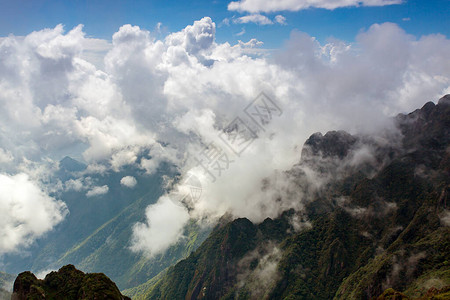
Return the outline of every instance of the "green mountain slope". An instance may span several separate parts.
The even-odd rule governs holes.
[[[201,228],[193,222],[186,229],[185,234],[188,238],[169,248],[166,252],[155,257],[149,258],[144,255],[134,253],[128,248],[133,226],[137,221],[142,221],[142,211],[144,211],[147,205],[144,197],[139,199],[125,209],[118,215],[100,227],[90,236],[64,254],[55,264],[58,265],[64,265],[70,262],[75,263],[78,267],[87,272],[92,272],[98,270],[102,270],[107,274],[111,274],[121,288],[133,287],[156,275],[163,270],[183,258],[189,255],[207,237],[209,230],[205,228]]]
[[[448,209],[450,193],[450,94],[436,104],[430,103],[408,115],[400,115],[395,119],[402,134],[402,139],[380,144],[367,137],[352,136],[343,132],[330,132],[323,136],[319,134],[313,135],[305,144],[300,163],[289,172],[292,181],[302,188],[303,177],[302,166],[306,165],[321,174],[333,178],[319,192],[311,194],[303,215],[290,210],[275,220],[266,219],[262,224],[252,224],[248,219],[238,219],[215,228],[209,237],[195,252],[140,288],[133,296],[137,299],[369,299],[397,299],[393,290],[402,291],[406,297],[445,297],[450,280],[450,214]],[[374,148],[372,163],[344,164],[361,142]],[[297,231],[293,220],[301,219],[305,214],[310,222]]]
[[[172,247],[165,254],[150,258],[141,253],[134,253],[129,249],[133,224],[145,221],[145,210],[147,206],[155,202],[165,192],[164,183],[164,176],[177,177],[170,165],[164,164],[152,175],[148,175],[137,169],[126,167],[119,172],[110,171],[97,175],[80,173],[85,170],[86,166],[66,156],[61,162],[57,180],[61,180],[66,186],[71,180],[82,178],[82,183],[98,186],[108,185],[109,189],[106,194],[93,197],[87,197],[85,189],[77,190],[65,190],[60,194],[54,196],[66,203],[70,212],[62,223],[46,236],[38,240],[29,250],[30,255],[26,256],[10,254],[4,256],[6,271],[18,273],[24,270],[30,269],[34,272],[48,271],[58,269],[65,264],[72,264],[85,272],[102,272],[116,282],[121,289],[133,287],[144,282],[191,253],[206,237],[210,230],[206,228],[200,228],[193,222],[186,230],[187,239]],[[123,187],[119,181],[125,176],[134,176],[137,180],[137,185],[133,188]]]

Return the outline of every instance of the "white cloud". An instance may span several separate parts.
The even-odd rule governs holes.
[[[222,25],[229,26],[230,24],[230,19],[228,18],[224,18],[220,24],[219,25],[220,28]]]
[[[450,227],[450,211],[448,210],[444,210],[440,215],[440,220],[443,226],[446,226]]]
[[[263,46],[264,43],[263,42],[256,39],[252,39],[247,42],[243,42],[239,40],[238,42],[241,47],[246,48],[252,48],[259,47]]]
[[[65,188],[66,190],[80,191],[86,188],[85,183],[84,183],[82,178],[77,178],[79,179],[70,179],[64,182]]]
[[[245,34],[246,32],[245,28],[242,28],[242,30],[234,35],[238,36],[241,36]]]
[[[337,128],[367,132],[386,125],[386,117],[401,111],[407,112],[422,105],[429,98],[425,93],[434,94],[433,99],[438,99],[450,84],[450,73],[437,63],[429,68],[417,57],[433,57],[432,61],[448,61],[448,54],[443,54],[442,49],[450,49],[449,41],[441,36],[429,36],[418,40],[407,34],[395,24],[374,24],[370,29],[358,35],[354,44],[333,40],[326,45],[321,45],[312,37],[304,33],[294,32],[283,50],[275,54],[275,62],[242,56],[244,45],[231,49],[225,45],[216,45],[209,56],[217,60],[209,69],[196,64],[176,70],[191,75],[183,76],[172,73],[165,85],[165,92],[169,99],[178,105],[185,103],[187,111],[173,123],[179,131],[201,137],[205,145],[212,141],[221,144],[217,138],[221,127],[238,115],[260,90],[268,91],[283,109],[283,115],[271,123],[270,131],[259,133],[259,138],[214,183],[210,183],[202,168],[185,168],[202,180],[202,197],[190,204],[192,217],[218,217],[227,211],[238,217],[247,217],[254,221],[260,221],[267,217],[275,217],[284,210],[292,207],[300,208],[302,195],[295,192],[281,173],[274,173],[273,169],[288,170],[299,158],[299,151],[304,141],[312,132],[332,130]],[[370,150],[362,149],[353,156],[353,163],[370,160]],[[266,178],[271,178],[273,189],[261,191],[261,182]],[[191,147],[191,155],[199,155],[201,147]],[[413,86],[420,88],[407,94],[403,92]],[[174,202],[177,198],[177,194],[169,194]],[[429,47],[427,43],[434,44],[435,48]],[[439,78],[436,82],[430,78]],[[195,82],[188,78],[196,78]],[[274,201],[281,197],[282,201]]]
[[[86,193],[87,198],[88,197],[92,197],[107,194],[109,190],[109,187],[106,185],[102,185],[104,186],[95,186]]]
[[[128,165],[132,165],[137,159],[137,151],[140,149],[138,148],[134,149],[123,149],[118,152],[114,153],[111,158],[111,165],[114,171],[119,171],[121,167]]]
[[[112,48],[112,44],[105,40],[101,39],[89,38],[85,38],[82,43],[83,49],[80,57],[96,66],[99,69],[104,70],[104,57],[108,51]]]
[[[373,6],[382,6],[402,3],[402,0],[242,0],[238,1],[230,2],[228,6],[228,10],[233,11],[244,11],[252,13],[265,12],[290,11],[297,11],[312,8],[322,8],[331,10],[342,7]]]
[[[146,223],[136,223],[133,229],[133,238],[131,247],[132,251],[143,252],[150,256],[152,256],[162,252],[167,249],[167,247],[171,245],[173,241],[177,241],[183,234],[183,228],[189,219],[189,215],[186,209],[180,205],[173,203],[168,197],[161,197],[157,203],[149,206],[146,211]]]
[[[137,182],[136,178],[132,176],[124,176],[120,181],[121,185],[126,186],[124,187],[132,188],[136,186]]]
[[[150,153],[151,157],[150,159],[142,158],[139,167],[145,170],[147,175],[148,174],[150,175],[155,173],[162,162],[166,161],[174,163],[176,162],[176,153],[169,147],[163,147],[159,144],[155,144],[154,146],[150,148]]]
[[[266,249],[257,249],[250,252],[243,257],[238,263],[238,273],[237,278],[239,287],[246,286],[250,292],[253,299],[263,299],[275,285],[280,276],[278,272],[278,265],[282,257],[280,249],[271,243],[270,243],[265,246]],[[253,265],[256,261],[258,263],[256,267]],[[259,253],[263,251],[263,254]]]
[[[50,230],[63,219],[67,212],[67,209],[64,203],[55,199],[47,194],[39,187],[37,183],[31,180],[28,175],[21,173],[13,176],[5,174],[0,174],[0,255],[11,252],[17,251],[23,247],[29,246],[34,240]]]
[[[87,148],[84,158],[88,161],[108,158],[111,154],[120,151],[123,146],[127,147],[125,140],[129,140],[134,145],[145,146],[154,143],[149,134],[144,130],[138,130],[130,117],[130,109],[123,100],[120,92],[109,75],[98,70],[83,59],[83,45],[99,51],[105,51],[104,43],[99,40],[86,39],[80,25],[64,35],[62,26],[58,25],[53,29],[47,29],[33,33],[25,37],[10,36],[1,40],[0,75],[0,102],[4,108],[0,113],[2,126],[2,143],[19,161],[24,157],[34,160],[39,160],[42,153],[58,157],[65,155],[68,148]]]
[[[275,22],[282,25],[287,25],[286,20],[286,18],[284,16],[280,15],[276,15],[274,19],[274,23]]]
[[[244,24],[247,23],[254,23],[260,25],[269,25],[274,23],[267,17],[259,14],[251,14],[253,15],[249,15],[237,18],[233,20],[233,22],[238,23]]]
[[[37,278],[42,280],[45,279],[46,275],[50,274],[48,273],[59,271],[56,269],[44,269],[39,271],[38,270],[35,275]]]
[[[81,177],[74,179],[70,179],[64,182],[64,189],[67,191],[74,191],[78,192],[90,190],[94,185],[94,181],[91,176],[87,176],[85,177]],[[102,170],[96,170],[95,174],[100,174]]]
[[[201,54],[202,51],[210,48],[214,41],[216,28],[215,24],[209,17],[205,17],[198,21],[195,21],[193,25],[189,25],[181,31],[176,33],[173,33],[166,38],[166,43],[171,47],[175,47],[180,46],[184,48],[188,54],[194,55]]]
[[[88,173],[101,173],[110,170],[120,170],[124,165],[141,163],[140,167],[150,174],[155,171],[162,161],[171,161],[184,175],[196,165],[186,157],[198,155],[211,141],[221,145],[218,136],[222,129],[237,116],[245,117],[243,110],[262,90],[275,100],[283,110],[283,115],[273,120],[265,131],[258,131],[258,138],[212,185],[200,167],[193,171],[203,184],[202,198],[191,203],[190,216],[214,218],[226,212],[257,221],[276,216],[284,209],[302,206],[281,174],[299,160],[301,145],[314,132],[341,129],[353,132],[375,130],[386,123],[386,117],[416,109],[429,99],[437,99],[450,89],[450,42],[444,35],[430,35],[417,38],[406,33],[394,23],[376,24],[358,34],[353,44],[332,39],[323,45],[308,34],[294,31],[284,47],[266,58],[260,41],[252,40],[234,45],[215,42],[215,25],[210,18],[204,18],[160,41],[138,26],[124,25],[113,36],[112,45],[105,58],[104,72],[83,58],[85,35],[80,26],[65,34],[61,26],[36,32],[24,37],[8,37],[0,40],[0,145],[4,158],[20,162],[21,167],[13,166],[12,174],[24,172],[34,179],[48,172],[41,168],[47,155],[56,160],[70,151],[81,153],[88,164]],[[181,221],[163,243],[164,248],[177,240]],[[137,234],[134,241],[139,250],[152,241],[146,236]],[[355,162],[370,159],[370,151],[360,151],[354,158]],[[261,191],[261,181],[270,177],[273,190]],[[66,183],[65,189],[80,189],[80,182]],[[158,210],[173,209],[162,200]],[[137,159],[140,153],[149,153],[151,158]],[[139,226],[153,233],[151,223]],[[90,195],[95,194],[91,184],[86,190]],[[95,187],[96,191],[107,192],[107,187]],[[159,240],[165,236],[152,233]],[[169,210],[161,215],[171,215]]]

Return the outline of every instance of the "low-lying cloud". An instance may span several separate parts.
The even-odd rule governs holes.
[[[103,195],[108,193],[109,189],[110,188],[106,185],[102,185],[104,186],[95,186],[86,193],[87,198],[88,197],[93,197]]]
[[[135,224],[134,229],[133,242],[131,247],[133,251],[142,251],[151,256],[160,253],[169,247],[175,241],[182,237],[184,225],[189,219],[189,214],[185,207],[176,204],[166,197],[161,197],[157,204],[148,207],[146,211],[146,216],[149,223],[139,223]]]
[[[34,240],[49,231],[56,225],[61,222],[67,213],[67,209],[65,204],[48,195],[41,189],[37,183],[31,180],[27,174],[21,173],[13,176],[5,174],[0,174],[0,255],[6,253],[15,251],[21,247],[29,246]]]
[[[340,129],[352,132],[373,132],[386,125],[386,118],[400,112],[407,112],[450,92],[450,39],[438,34],[415,38],[393,23],[375,24],[357,35],[355,44],[333,39],[324,45],[304,32],[294,31],[282,49],[269,53],[256,48],[262,41],[241,42],[235,45],[215,42],[216,25],[208,16],[159,40],[150,32],[137,26],[124,25],[112,36],[112,43],[87,40],[81,24],[66,33],[62,25],[32,33],[24,37],[9,36],[0,40],[0,130],[0,165],[7,174],[28,174],[34,180],[30,166],[48,164],[70,154],[82,157],[90,173],[117,172],[130,164],[152,175],[163,161],[168,161],[179,169],[182,183],[189,171],[201,181],[202,196],[181,204],[179,194],[169,193],[147,209],[147,219],[134,227],[131,249],[152,253],[163,251],[182,236],[182,228],[189,218],[214,219],[227,212],[256,221],[276,216],[285,209],[302,207],[297,194],[293,193],[290,186],[284,186],[283,172],[299,161],[302,144],[313,132]],[[220,137],[227,125],[238,117],[253,126],[244,110],[261,92],[265,92],[282,110],[282,116],[272,118],[264,129],[254,126],[257,138],[238,156],[225,145]],[[214,182],[196,160],[207,146],[218,146],[232,161]],[[73,178],[62,188],[87,192],[91,196],[108,193],[108,186],[98,187]],[[43,232],[34,233],[31,228],[23,236],[26,241],[14,243],[3,251],[9,251],[28,244]],[[65,215],[53,206],[45,230],[49,230]],[[370,149],[363,149],[354,158],[355,162],[370,159]],[[4,229],[19,230],[18,222],[7,217]],[[364,5],[392,4],[397,1],[362,1]],[[263,191],[261,183],[268,178],[273,189]],[[99,55],[105,53],[103,67],[99,67]],[[149,153],[144,159],[138,159],[143,153]]]
[[[120,184],[126,187],[131,188],[135,187],[137,183],[137,181],[135,177],[131,176],[125,176],[120,180]]]

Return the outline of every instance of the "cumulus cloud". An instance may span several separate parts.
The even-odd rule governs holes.
[[[136,178],[132,176],[124,176],[120,181],[121,185],[122,185],[129,188],[134,188],[132,187],[136,186],[137,182]]]
[[[37,183],[31,180],[28,175],[22,173],[13,176],[5,174],[0,174],[0,255],[10,252],[16,251],[23,247],[29,246],[34,240],[50,230],[61,221],[68,212],[64,203],[51,197],[42,190]]]
[[[230,2],[228,6],[228,10],[233,11],[238,11],[242,12],[244,11],[253,13],[262,12],[292,11],[297,11],[312,8],[322,8],[330,10],[343,7],[373,6],[383,6],[397,4],[401,4],[403,0],[337,0],[339,1],[331,0],[242,0],[238,1]]]
[[[87,198],[88,197],[91,197],[103,195],[107,193],[108,193],[109,189],[110,188],[106,185],[102,185],[104,186],[95,186],[86,193]]]
[[[123,149],[113,154],[111,158],[111,166],[115,171],[119,171],[121,167],[125,166],[126,165],[131,165],[137,160],[138,148],[136,149]]]
[[[79,192],[80,191],[86,188],[86,186],[85,186],[82,178],[77,178],[79,179],[70,179],[64,182],[65,190],[69,191],[71,190]]]
[[[298,197],[286,183],[283,172],[299,161],[300,150],[304,142],[313,132],[340,129],[352,132],[371,132],[385,125],[386,117],[412,110],[450,91],[450,42],[444,35],[429,35],[417,38],[408,34],[394,23],[376,24],[356,35],[354,44],[332,39],[323,45],[306,33],[294,31],[282,49],[273,52],[271,57],[265,57],[260,41],[252,40],[234,45],[215,42],[216,25],[208,16],[159,40],[148,31],[137,26],[124,25],[113,35],[112,44],[87,41],[81,25],[65,33],[62,26],[35,32],[23,37],[10,36],[0,40],[0,142],[2,161],[18,161],[18,166],[10,164],[11,174],[35,172],[47,156],[56,161],[70,152],[80,154],[88,164],[87,173],[115,172],[130,164],[152,174],[163,161],[168,161],[179,170],[182,183],[189,171],[199,179],[202,185],[202,197],[183,204],[177,195],[169,193],[147,211],[148,220],[134,227],[132,250],[158,252],[180,238],[182,226],[189,217],[214,219],[227,212],[256,221],[276,216],[286,208],[301,208]],[[238,157],[220,138],[228,124],[237,117],[254,130],[256,139]],[[282,115],[272,119],[264,128],[258,127],[243,111],[262,90],[282,109]],[[211,150],[215,144],[233,161],[214,181],[196,161],[208,145]],[[87,49],[107,51],[102,71],[85,56]],[[64,188],[87,191],[91,195],[109,191],[107,186],[82,188],[75,179]],[[354,156],[354,163],[371,160],[370,149],[363,149]],[[154,222],[156,212],[166,218],[170,234],[156,232],[166,229],[162,217]],[[178,211],[182,221],[172,221],[170,209]],[[375,5],[381,1],[362,1],[364,5]],[[269,178],[271,190],[260,183]]]
[[[173,202],[168,197],[163,197],[155,204],[149,206],[146,210],[147,223],[136,223],[133,230],[134,234],[131,247],[132,251],[142,251],[151,257],[167,249],[171,244],[182,236],[183,229],[189,218],[189,214],[186,209],[182,206]]]
[[[381,126],[386,126],[386,117],[401,111],[408,111],[422,105],[425,99],[430,99],[425,93],[433,94],[435,100],[448,88],[450,75],[438,63],[429,68],[417,58],[428,56],[434,57],[431,61],[447,61],[441,49],[450,49],[448,40],[442,36],[434,35],[417,39],[407,34],[395,24],[387,23],[374,25],[358,35],[354,45],[334,40],[322,46],[312,37],[302,32],[293,32],[284,49],[276,53],[273,61],[242,56],[243,43],[230,54],[224,54],[225,45],[216,45],[209,56],[217,61],[208,68],[191,66],[190,71],[199,80],[194,83],[180,77],[169,77],[166,86],[169,100],[189,103],[190,109],[174,123],[178,130],[199,137],[205,147],[212,142],[228,150],[218,138],[223,127],[236,116],[241,116],[243,107],[249,104],[258,91],[265,90],[283,107],[283,116],[272,121],[265,131],[258,131],[258,137],[240,157],[233,156],[232,150],[226,154],[235,159],[214,183],[202,167],[186,167],[185,171],[193,172],[202,182],[202,197],[189,204],[191,216],[201,218],[205,216],[218,217],[227,212],[240,217],[247,217],[256,222],[261,221],[266,217],[275,217],[284,210],[290,208],[300,209],[299,197],[285,181],[282,173],[274,173],[274,169],[283,170],[289,169],[299,158],[299,151],[304,140],[313,132],[339,128],[355,132],[372,132]],[[354,153],[348,164],[370,163],[373,159],[370,149],[363,147]],[[263,190],[261,183],[268,177],[274,189]],[[191,147],[191,155],[200,155],[202,146]],[[434,50],[425,45],[431,42],[437,46]],[[420,87],[420,91],[407,92],[413,87]],[[170,198],[177,199],[177,195],[168,194]],[[392,51],[394,43],[399,51]],[[221,98],[219,90],[227,96]],[[422,83],[415,85],[416,79]],[[211,99],[207,104],[203,99]],[[192,103],[193,98],[200,99]],[[140,235],[137,229],[135,236]]]
[[[104,57],[108,51],[112,48],[112,44],[106,40],[93,38],[85,38],[82,45],[83,49],[80,57],[85,60],[91,63],[99,69],[102,70],[104,69]]]
[[[284,16],[280,15],[276,15],[274,19],[275,22],[282,25],[287,25],[286,20],[286,18]]]

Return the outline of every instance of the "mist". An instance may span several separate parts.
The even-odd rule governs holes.
[[[253,40],[232,45],[215,41],[217,26],[208,16],[158,40],[156,34],[132,25],[123,25],[112,37],[112,43],[87,37],[82,24],[66,32],[63,25],[34,32],[24,37],[12,36],[0,39],[0,125],[0,158],[1,176],[6,180],[33,181],[27,185],[41,196],[38,204],[44,216],[40,227],[15,235],[15,242],[1,248],[2,252],[13,252],[25,247],[64,219],[64,203],[48,194],[59,189],[85,189],[78,180],[64,185],[45,180],[56,169],[59,160],[67,154],[86,163],[90,172],[119,171],[128,166],[134,166],[152,175],[163,161],[173,165],[180,173],[179,183],[155,204],[147,208],[145,221],[135,224],[129,249],[153,255],[163,252],[182,237],[183,227],[191,219],[212,224],[225,213],[259,222],[268,217],[274,218],[287,209],[302,210],[306,191],[294,191],[285,173],[300,161],[303,144],[312,133],[338,129],[361,134],[395,131],[389,118],[401,112],[407,112],[450,92],[450,42],[444,35],[429,35],[415,38],[393,23],[374,24],[357,35],[354,42],[335,40],[322,44],[305,32],[293,31],[282,49],[268,53],[261,48],[261,41]],[[213,150],[227,168],[207,170],[198,162]],[[261,94],[271,106],[273,114],[262,122],[253,113]],[[237,151],[226,143],[236,128],[246,130],[245,148]],[[193,174],[198,180],[202,196],[184,197],[190,190],[184,181]],[[10,237],[17,229],[16,220],[2,218],[5,223],[0,230],[0,235]],[[23,192],[19,198],[0,197],[0,205],[28,203],[31,197]],[[89,186],[85,195],[92,197],[108,193],[109,186]],[[362,148],[353,158],[354,164],[371,159],[370,148]],[[1,194],[16,193],[17,184],[0,185]],[[128,188],[135,186],[135,179],[124,177],[120,183]],[[308,178],[312,185],[321,185],[313,171]],[[145,151],[151,156],[141,160],[136,159]]]

